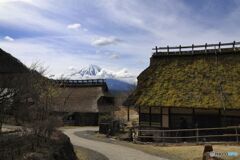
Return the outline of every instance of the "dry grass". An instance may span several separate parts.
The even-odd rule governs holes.
[[[185,146],[161,146],[134,144],[128,143],[127,145],[136,149],[142,150],[144,152],[155,155],[162,156],[168,158],[172,160],[201,160],[204,147],[203,145]],[[240,160],[240,146],[224,145],[213,145],[213,148],[215,152],[225,153],[230,151],[237,152],[238,152],[239,156],[237,157],[221,157],[225,160]]]
[[[74,150],[77,156],[78,160],[88,160],[88,152],[86,152],[86,150],[81,149],[83,148],[78,147],[74,147]]]
[[[173,160],[202,160],[202,156],[204,148],[204,145],[185,144],[181,145],[180,144],[174,145],[173,144],[166,146],[164,146],[156,144],[135,144],[131,142],[129,142],[116,140],[112,142],[112,143],[126,146],[140,150],[146,153],[163,157]],[[238,152],[239,156],[237,157],[221,157],[225,160],[240,160],[240,145],[233,145],[215,144],[217,145],[213,145],[213,149],[215,152],[224,153],[232,151],[233,152]],[[92,138],[96,140],[107,142],[109,142],[109,138],[108,140],[105,135],[99,134],[95,134]]]
[[[86,148],[75,146],[74,145],[74,149],[77,156],[78,160],[107,160],[109,159],[105,156],[97,152]]]

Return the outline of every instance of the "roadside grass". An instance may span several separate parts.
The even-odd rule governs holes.
[[[74,150],[78,159],[79,160],[108,160],[108,158],[101,154],[95,151],[85,148],[77,146],[74,146]]]
[[[177,160],[202,160],[204,145],[198,145],[184,146],[186,145],[180,146],[157,146],[146,144],[148,145],[131,144],[127,146],[133,147],[147,153],[165,157],[170,159]],[[213,145],[213,150],[216,152],[221,153],[225,153],[230,151],[234,152],[238,152],[239,155],[240,153],[240,146],[222,145]],[[240,159],[240,155],[237,157],[232,157],[222,156],[221,158],[225,160],[238,160]]]
[[[85,152],[87,151],[79,147],[74,146],[74,150],[78,159],[79,160],[88,160],[88,152]]]
[[[114,138],[106,138],[106,136],[105,135],[94,132],[88,131],[90,132],[76,132],[76,135],[89,139],[105,142],[110,143],[117,144],[140,150],[146,153],[147,153],[172,160],[202,160],[203,152],[204,148],[204,144],[198,145],[185,143],[181,145],[182,144],[168,144],[164,145],[155,143],[138,143],[136,144],[131,142],[123,141]],[[214,144],[213,145],[213,150],[216,152],[221,153],[232,152],[236,152],[238,153],[238,157],[229,157],[225,156],[221,157],[222,159],[227,160],[240,160],[240,145]]]

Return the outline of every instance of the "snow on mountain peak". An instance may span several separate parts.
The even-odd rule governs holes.
[[[136,85],[136,77],[128,72],[129,71],[125,68],[121,70],[115,72],[110,70],[103,69],[100,67],[96,65],[92,65],[92,64],[79,70],[77,69],[73,66],[68,67],[68,72],[64,74],[59,75],[59,76],[56,75],[53,77],[50,78],[60,79],[58,78],[75,79],[106,79],[106,81],[110,90],[121,90],[126,91]]]
[[[136,78],[134,75],[130,74],[126,68],[124,68],[121,70],[117,71],[113,71],[105,69],[102,68],[96,65],[90,64],[92,65],[90,65],[79,70],[73,66],[68,67],[68,72],[60,75],[60,76],[55,75],[54,78],[58,79],[59,78],[63,77],[67,79],[116,79],[127,82],[133,84],[137,83],[136,82]]]
[[[88,67],[85,67],[77,71],[75,70],[72,74],[71,72],[70,77],[77,76],[81,78],[85,78],[97,76],[96,75],[102,70],[99,66],[95,65],[91,65],[93,64],[89,65]]]

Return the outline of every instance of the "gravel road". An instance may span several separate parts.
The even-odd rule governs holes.
[[[104,155],[110,160],[166,160],[166,159],[151,155],[138,150],[120,145],[107,143],[98,141],[90,140],[79,137],[73,133],[83,131],[89,131],[89,130],[93,131],[97,131],[98,129],[98,127],[78,127],[80,128],[75,128],[63,129],[63,132],[68,136],[69,136],[71,141],[73,145],[87,148],[95,151],[100,153]]]

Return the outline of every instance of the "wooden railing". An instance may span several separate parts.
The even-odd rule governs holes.
[[[102,85],[106,84],[105,80],[103,79],[88,79],[84,80],[53,80],[55,83],[61,86],[74,86],[89,85]]]
[[[152,49],[154,51],[153,55],[155,56],[162,55],[173,55],[190,54],[208,53],[214,53],[216,54],[228,51],[231,51],[236,52],[234,51],[239,51],[240,46],[240,42],[232,41],[234,42],[228,43],[222,43],[220,42],[216,44],[209,44],[205,43],[204,45],[196,45],[192,44],[191,46],[181,46],[181,45],[173,47],[168,47],[170,46],[164,47],[156,47]]]
[[[209,128],[204,128],[184,129],[163,130],[142,129],[138,129],[137,131],[138,133],[136,138],[141,139],[146,139],[159,141],[165,142],[169,141],[174,142],[185,141],[189,141],[198,143],[202,141],[209,141],[206,139],[214,139],[219,142],[219,141],[225,141],[226,139],[229,141],[239,143],[240,139],[240,126],[231,126],[229,127]],[[219,138],[223,139],[219,140]]]

